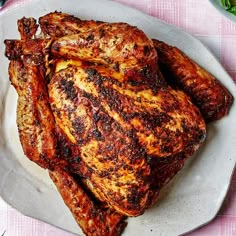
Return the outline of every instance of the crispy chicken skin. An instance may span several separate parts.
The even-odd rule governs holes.
[[[125,74],[128,74],[131,69],[144,70],[144,67],[149,67],[148,69],[155,71],[156,66],[157,54],[151,40],[140,30],[136,27],[131,26],[125,23],[112,23],[114,24],[104,23],[88,31],[61,37],[55,40],[52,45],[51,50],[52,54],[56,56],[66,56],[66,57],[89,61],[96,63],[104,64],[112,68]]]
[[[217,120],[228,114],[230,108],[233,102],[233,98],[229,91],[212,75],[187,57],[186,55],[177,48],[169,45],[164,42],[160,41],[154,39],[153,42],[159,56],[159,65],[165,77],[169,79],[169,83],[180,88],[187,94],[191,97],[194,103],[200,110],[207,123],[208,122]]]
[[[41,65],[34,65],[32,58],[28,57],[23,60],[14,61],[10,61],[9,70],[10,79],[18,94],[17,117],[17,122],[21,144],[27,157],[39,165],[44,168],[50,168],[50,161],[56,158],[56,152],[55,129],[54,120],[48,100],[48,96],[45,82],[43,77],[45,68]]]
[[[38,26],[33,18],[23,18],[17,22],[21,40],[5,40],[6,49],[5,54],[10,61],[9,68],[10,79],[18,94],[17,121],[21,143],[27,157],[42,167],[48,169],[51,178],[57,187],[65,203],[71,211],[78,224],[86,235],[99,236],[120,235],[126,225],[125,216],[138,216],[155,203],[162,187],[168,183],[184,165],[186,159],[193,155],[203,142],[206,135],[205,113],[199,111],[198,106],[206,102],[205,97],[200,94],[222,93],[223,86],[219,89],[218,82],[204,82],[206,77],[197,74],[199,82],[191,84],[191,90],[185,92],[185,88],[169,85],[159,69],[159,49],[156,40],[150,40],[139,28],[123,23],[111,23],[83,20],[64,13],[53,12],[39,18],[39,25],[42,32],[39,39],[35,35]],[[187,70],[193,66],[193,62],[182,60]],[[169,66],[169,61],[179,64],[171,59],[162,62]],[[209,102],[203,109],[212,109]],[[221,99],[216,99],[213,103],[217,106]],[[198,103],[193,104],[195,96],[198,98]],[[181,56],[174,54],[174,60]],[[205,86],[211,84],[211,91]],[[221,116],[213,115],[214,119]]]
[[[108,208],[104,209],[98,208],[95,203],[91,200],[84,190],[74,178],[65,171],[61,169],[55,169],[54,171],[50,171],[50,177],[51,177],[67,206],[71,211],[75,219],[79,225],[86,235],[95,236],[116,236],[120,235],[127,223],[124,221],[125,217],[115,211]]]
[[[78,18],[68,14],[59,12],[53,12],[48,14],[47,14],[39,18],[39,23],[42,33],[47,37],[54,38],[58,38],[67,35],[75,34],[88,31],[92,29],[97,28],[98,25],[103,24],[105,23],[100,21],[86,20],[82,20]]]

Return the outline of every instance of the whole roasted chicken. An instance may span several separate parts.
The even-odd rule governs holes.
[[[186,159],[194,154],[203,142],[206,135],[206,122],[218,119],[227,114],[232,103],[233,99],[229,92],[211,75],[192,61],[178,49],[156,40],[151,40],[139,28],[123,23],[110,23],[82,20],[64,13],[54,12],[41,17],[39,21],[41,32],[37,37],[38,25],[33,18],[23,18],[18,21],[18,29],[21,36],[20,40],[5,40],[6,54],[10,61],[9,72],[10,79],[18,94],[17,121],[20,139],[25,155],[40,166],[47,169],[65,202],[86,235],[120,235],[126,224],[124,220],[126,216],[138,216],[155,203],[161,189],[183,166]]]

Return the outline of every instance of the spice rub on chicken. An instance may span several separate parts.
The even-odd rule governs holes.
[[[10,79],[18,94],[17,122],[21,144],[27,157],[42,167],[49,170],[50,176],[56,185],[65,203],[69,208],[83,231],[87,235],[120,235],[126,224],[124,220],[128,216],[138,216],[155,203],[161,190],[183,166],[186,159],[194,154],[203,142],[206,135],[205,116],[191,99],[191,94],[187,94],[178,87],[169,85],[169,80],[164,77],[159,67],[158,51],[157,44],[136,27],[123,23],[111,23],[82,20],[64,13],[53,12],[39,18],[40,38],[35,35],[38,26],[33,18],[23,18],[17,22],[21,38],[5,40],[6,54],[10,61],[9,72]],[[202,76],[194,86],[201,86]],[[231,96],[223,86],[217,92],[223,91]],[[231,103],[226,103],[227,112]]]

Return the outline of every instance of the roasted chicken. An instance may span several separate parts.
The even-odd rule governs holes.
[[[194,80],[198,78],[197,83],[190,84],[175,86],[165,76],[175,77],[171,65],[176,68],[179,62],[176,57],[159,60],[159,42],[149,39],[139,28],[123,23],[110,23],[81,20],[73,16],[62,13],[54,12],[41,17],[39,21],[41,32],[40,37],[36,36],[38,26],[33,18],[23,18],[18,21],[18,28],[21,36],[20,40],[5,40],[6,54],[10,61],[9,72],[10,79],[18,94],[17,122],[21,144],[27,157],[42,167],[48,169],[51,177],[65,202],[86,235],[120,235],[126,224],[124,220],[126,216],[138,216],[155,203],[161,190],[183,166],[187,158],[193,155],[203,142],[206,135],[206,121],[221,117],[214,114],[209,119],[209,113],[213,114],[211,106],[211,96],[224,96],[226,103],[219,99],[214,100],[224,111],[221,116],[226,115],[232,102],[232,97],[229,92],[205,71],[200,75],[194,74]],[[185,74],[191,77],[195,63],[188,59]],[[171,76],[159,70],[159,62],[161,67],[165,66],[171,70]],[[210,81],[211,87],[204,86],[206,80]],[[171,48],[166,47],[171,56]],[[204,107],[196,107],[204,102]],[[184,90],[189,85],[192,89]],[[207,94],[207,99],[200,94]]]

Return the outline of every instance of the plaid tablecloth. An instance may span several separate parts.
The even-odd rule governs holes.
[[[236,83],[236,25],[219,14],[207,0],[202,1],[196,0],[115,0],[118,2],[131,6],[160,19],[177,26],[194,35],[199,38],[202,42],[208,46]],[[0,235],[11,236],[72,236],[72,234],[63,231],[46,224],[22,215],[5,203],[0,198]],[[230,188],[223,205],[217,216],[212,222],[205,226],[193,232],[187,236],[236,236],[236,173],[235,171]],[[33,0],[8,0],[2,9],[0,9],[0,14],[11,8],[14,8]]]

